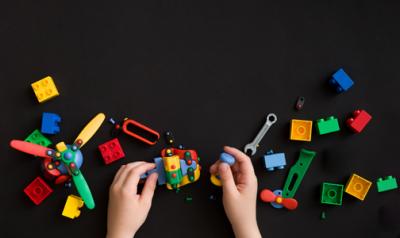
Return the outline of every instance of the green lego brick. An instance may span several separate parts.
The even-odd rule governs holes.
[[[384,179],[382,178],[378,178],[377,182],[377,186],[378,192],[383,192],[396,189],[398,188],[397,179],[392,176],[388,176]]]
[[[317,131],[319,135],[322,135],[335,132],[340,131],[340,129],[338,119],[333,116],[331,116],[325,119],[318,119],[316,125]]]
[[[321,202],[322,204],[337,205],[342,205],[342,201],[344,186],[340,184],[327,183],[323,183],[322,185]]]
[[[53,144],[52,143],[48,138],[47,138],[37,129],[36,129],[24,140],[27,142],[29,142],[35,144],[41,145],[47,147]]]

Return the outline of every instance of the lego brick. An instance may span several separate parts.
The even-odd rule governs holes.
[[[52,142],[42,134],[41,133],[38,129],[36,129],[24,140],[27,142],[29,142],[35,144],[41,145],[47,147],[53,144],[52,143]]]
[[[338,119],[333,116],[331,116],[325,119],[318,119],[316,125],[317,131],[319,135],[322,135],[335,132],[340,131],[340,129]]]
[[[220,161],[228,164],[232,166],[235,162],[236,161],[234,157],[231,155],[227,153],[224,152],[220,154]]]
[[[264,166],[267,171],[273,171],[276,169],[284,169],[284,168],[286,165],[286,161],[285,154],[283,153],[273,153],[273,151],[272,150],[267,153],[267,154],[263,156]]]
[[[107,165],[115,161],[125,157],[124,151],[123,150],[117,138],[114,139],[109,141],[103,144],[98,147],[101,153],[104,163]]]
[[[337,93],[341,93],[346,91],[350,89],[353,85],[354,83],[352,79],[349,76],[343,69],[339,69],[338,71],[333,74],[331,79],[329,81],[330,85],[335,88]]]
[[[311,141],[312,133],[312,124],[313,122],[309,120],[302,120],[292,119],[291,122],[290,136],[290,140],[303,141]]]
[[[42,103],[51,99],[57,96],[59,96],[59,93],[53,80],[50,76],[48,76],[44,78],[31,84],[32,87],[39,103]]]
[[[34,204],[38,205],[54,191],[45,182],[45,181],[39,177],[38,177],[30,183],[24,190],[24,193],[32,200]]]
[[[154,170],[149,171],[148,174],[149,175],[154,172],[157,172],[158,174],[158,185],[164,185],[166,182],[166,177],[164,168],[164,164],[162,158],[160,157],[158,157],[154,159],[154,163],[156,164],[156,169]]]
[[[322,204],[337,205],[342,205],[342,201],[343,193],[344,186],[340,184],[327,183],[323,183],[322,185],[321,198],[321,202]]]
[[[84,202],[80,197],[73,195],[69,195],[65,204],[64,208],[62,212],[62,215],[71,219],[74,219],[80,216],[81,213],[80,208],[82,208],[84,204]]]
[[[347,183],[345,188],[345,192],[357,198],[362,201],[364,200],[372,184],[371,182],[367,180],[356,174],[352,174],[352,175]]]
[[[347,125],[353,132],[358,133],[362,132],[366,126],[370,121],[372,118],[372,116],[364,110],[357,110],[353,112],[353,117],[348,118],[346,122]]]
[[[180,166],[182,173],[183,177],[184,176],[188,173],[187,172],[189,169],[190,167],[193,171],[197,168],[197,164],[196,161],[192,160],[190,164],[190,165],[185,162],[185,160],[180,160]]]
[[[397,180],[395,177],[391,176],[388,176],[384,178],[378,178],[377,183],[376,181],[377,187],[378,192],[384,192],[396,189],[398,188]]]
[[[54,135],[59,133],[60,132],[60,128],[61,118],[58,114],[45,112],[42,114],[42,118],[41,131],[43,134],[49,134]]]

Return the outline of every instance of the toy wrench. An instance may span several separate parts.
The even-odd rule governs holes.
[[[267,115],[265,124],[264,125],[258,133],[254,140],[250,143],[248,144],[244,147],[244,151],[246,154],[249,150],[251,152],[251,156],[253,156],[256,152],[258,146],[260,142],[267,132],[272,125],[277,121],[277,116],[273,113],[271,113]]]

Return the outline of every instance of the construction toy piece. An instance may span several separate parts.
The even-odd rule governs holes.
[[[22,152],[42,157],[42,168],[44,168],[46,176],[52,176],[56,184],[72,180],[79,194],[82,198],[87,208],[92,209],[95,207],[95,203],[89,187],[80,169],[83,162],[83,156],[81,150],[82,147],[87,143],[100,127],[106,117],[103,113],[99,113],[85,126],[76,139],[73,144],[67,145],[63,142],[58,143],[55,150],[40,145],[18,140],[13,140],[9,143],[11,147]]]
[[[322,135],[335,132],[340,131],[340,129],[338,119],[333,116],[331,116],[325,119],[318,119],[316,125],[317,131],[319,135]]]
[[[332,77],[329,81],[329,84],[335,88],[337,93],[341,93],[346,91],[353,86],[354,82],[353,81],[347,74],[343,69],[339,69],[336,73],[334,73]]]
[[[322,186],[321,198],[321,202],[322,204],[337,205],[342,205],[342,201],[344,186],[340,184],[327,183],[323,183]]]
[[[301,96],[300,95],[297,99],[295,106],[295,109],[299,111],[303,109],[305,101],[305,98]]]
[[[260,193],[260,199],[264,202],[269,203],[275,208],[279,209],[283,207],[284,207],[289,210],[293,210],[297,208],[298,204],[297,200],[296,200],[292,198],[283,198],[282,195],[282,190],[275,190],[273,193],[271,190],[267,189],[263,189]]]
[[[41,128],[41,132],[45,134],[50,134],[52,135],[57,134],[60,132],[60,128],[61,118],[58,114],[44,112],[42,115],[42,121]]]
[[[290,136],[290,140],[301,141],[306,141],[310,142],[311,141],[312,133],[312,124],[313,122],[309,120],[302,120],[292,119],[291,122]]]
[[[41,133],[38,129],[34,130],[25,140],[27,142],[39,145],[46,147],[50,146],[52,143],[51,141],[42,134]]]
[[[54,191],[46,184],[44,180],[39,177],[38,177],[30,183],[24,190],[24,193],[32,200],[34,204],[38,205]]]
[[[236,160],[233,156],[227,153],[224,152],[220,154],[220,159],[219,157],[220,162],[229,164],[231,166],[235,164]],[[216,186],[221,187],[222,185],[222,183],[218,174],[211,174],[210,179],[211,183]]]
[[[356,174],[352,174],[352,175],[347,183],[345,188],[345,192],[353,196],[362,201],[364,200],[372,184],[371,182],[361,177]]]
[[[347,119],[346,123],[349,128],[355,133],[359,133],[363,131],[366,126],[370,121],[372,118],[373,117],[364,110],[357,110],[353,112],[353,117]]]
[[[323,211],[321,213],[320,219],[321,217],[321,220],[325,220],[327,218],[326,213],[327,212]]]
[[[302,149],[301,148],[299,158],[296,163],[291,167],[287,178],[286,179],[283,190],[283,197],[286,198],[293,198],[303,179],[303,178],[309,167],[316,154],[316,152],[310,150]]]
[[[269,151],[268,151],[266,155],[263,156],[264,166],[267,171],[273,171],[276,169],[284,169],[284,168],[286,165],[286,161],[285,154],[283,153],[275,153],[271,150]]]
[[[235,165],[236,160],[233,156],[227,153],[224,152],[220,154],[220,160],[221,162],[229,164],[231,167],[234,163]]]
[[[131,119],[125,118],[123,123],[122,126],[122,131],[126,134],[135,138],[149,145],[153,145],[156,144],[160,137],[160,134],[154,130],[138,122]]]
[[[378,178],[377,183],[376,181],[377,187],[378,192],[384,192],[396,189],[398,188],[397,180],[395,177],[391,176],[388,176],[384,178]]]
[[[32,87],[39,103],[42,103],[51,99],[57,96],[59,96],[59,93],[52,78],[49,76],[46,77],[38,81],[31,84]]]
[[[266,121],[263,126],[258,133],[252,142],[248,143],[244,148],[244,152],[246,153],[250,153],[253,156],[256,152],[258,146],[262,139],[268,131],[271,126],[277,121],[277,116],[273,113],[269,113],[266,118]]]
[[[196,150],[183,150],[175,148],[166,148],[161,151],[161,156],[154,159],[155,165],[156,163],[156,168],[147,172],[147,173],[141,175],[141,179],[147,178],[151,174],[157,172],[158,174],[158,185],[166,184],[166,187],[171,190],[174,189],[178,190],[179,188],[188,184],[196,182],[199,179],[200,175],[201,166],[199,164],[200,158],[198,158]]]
[[[109,141],[99,146],[98,147],[101,153],[104,163],[107,165],[115,161],[125,157],[124,151],[123,150],[117,138],[114,139]]]
[[[175,140],[174,139],[173,135],[171,131],[167,131],[166,133],[165,131],[165,138],[168,145],[173,145]]]
[[[71,219],[74,219],[80,216],[81,210],[80,212],[80,208],[82,208],[84,204],[83,200],[79,197],[74,195],[69,195],[66,202],[63,210],[62,215]]]

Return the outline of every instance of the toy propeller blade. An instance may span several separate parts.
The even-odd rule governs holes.
[[[72,179],[74,183],[79,194],[83,200],[85,204],[88,209],[94,209],[95,205],[95,203],[89,187],[85,179],[82,174],[79,170],[76,170],[74,174],[72,174]]]
[[[24,141],[18,140],[13,140],[10,142],[10,146],[15,149],[28,154],[45,158],[51,158],[48,154],[47,156],[47,151],[52,150],[48,148],[40,145],[39,145]]]
[[[282,202],[282,204],[285,208],[289,210],[293,210],[297,208],[298,204],[297,200],[296,200],[292,198],[284,198]]]
[[[260,199],[264,202],[274,202],[276,198],[276,196],[271,190],[267,189],[263,189],[260,193]]]
[[[88,123],[80,133],[75,140],[76,141],[74,142],[78,144],[80,148],[84,146],[91,138],[96,132],[98,130],[105,119],[105,114],[101,113],[99,113]],[[78,140],[81,140],[81,144],[77,143]]]

